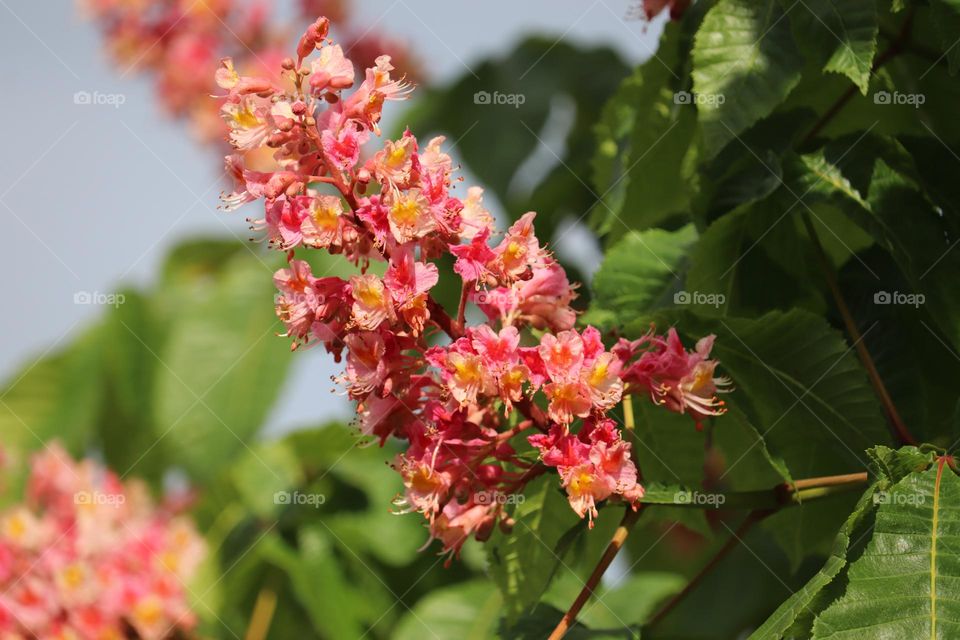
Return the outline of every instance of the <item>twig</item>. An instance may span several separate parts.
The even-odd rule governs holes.
[[[628,506],[624,515],[610,542],[580,593],[551,634],[548,640],[558,640],[564,636],[575,621],[578,614],[594,592],[603,575],[623,545],[633,526],[641,516],[641,510]]]
[[[736,545],[749,528],[780,509],[852,490],[868,482],[868,474],[863,472],[848,474],[809,478],[795,481],[791,484],[784,483],[767,490],[723,494],[725,498],[724,507],[738,507],[751,506],[751,511],[735,533],[684,589],[666,604],[651,620],[651,625],[657,622],[699,585],[703,579]],[[630,530],[639,518],[639,513],[629,508],[607,548],[584,587],[551,635],[548,640],[559,640],[569,629],[584,605],[588,601],[600,579],[622,546]],[[653,505],[641,502],[641,507]],[[705,508],[702,506],[688,505],[697,508]]]
[[[703,580],[739,543],[743,536],[756,524],[776,511],[775,509],[752,510],[738,528],[710,560],[684,588],[659,609],[650,620],[647,626],[652,627],[656,625],[678,605],[687,595],[695,590]]]
[[[823,129],[846,105],[856,94],[858,89],[856,85],[851,85],[824,113],[800,142],[800,147],[804,147],[815,139]],[[871,67],[870,74],[873,75],[880,67],[903,51],[905,43],[909,40],[913,17],[912,8],[906,16],[899,32],[887,48],[876,57]]]
[[[819,263],[835,303],[841,315],[848,334],[854,345],[862,363],[886,413],[895,435],[903,445],[916,445],[917,441],[905,425],[882,380],[862,336],[841,292],[832,266],[824,250],[809,214],[805,210],[801,216],[818,258]]]

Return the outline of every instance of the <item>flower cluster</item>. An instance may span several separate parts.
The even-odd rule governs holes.
[[[258,172],[237,153],[226,158],[238,186],[222,198],[228,210],[262,198],[265,214],[252,222],[273,247],[288,253],[288,267],[275,273],[276,311],[295,347],[321,344],[346,366],[340,381],[357,405],[361,432],[383,441],[392,436],[408,441],[408,449],[393,462],[406,489],[395,503],[404,510],[420,512],[446,552],[456,553],[470,535],[483,541],[497,524],[506,529],[512,523],[504,506],[534,477],[555,467],[575,512],[592,520],[600,500],[620,500],[635,507],[643,494],[630,446],[608,414],[629,390],[646,391],[656,403],[698,419],[723,411],[709,390],[716,390],[708,338],[688,355],[673,332],[663,339],[652,335],[607,350],[596,328],[575,329],[574,290],[561,266],[534,233],[535,213],[526,213],[504,232],[498,232],[478,186],[457,197],[453,163],[437,137],[422,145],[410,131],[369,153],[366,146],[380,133],[378,125],[385,102],[407,98],[411,86],[396,76],[389,56],[382,56],[358,79],[342,48],[328,40],[328,21],[321,17],[301,37],[296,57],[281,61],[282,82],[240,74],[226,59],[216,77],[228,94],[223,109],[233,146],[240,152],[269,147],[279,170]],[[313,274],[309,263],[296,255],[308,248],[342,255],[359,269],[350,279]],[[449,314],[432,296],[440,275],[437,261],[447,256],[462,284],[457,313]],[[487,323],[466,324],[466,309],[472,303],[486,315]],[[540,432],[526,439],[520,434],[528,430]]]
[[[292,34],[289,26],[270,20],[270,2],[266,0],[79,0],[84,8],[102,28],[109,53],[125,71],[145,69],[154,74],[157,93],[165,109],[172,115],[188,119],[197,137],[206,142],[219,141],[223,135],[223,125],[218,116],[218,105],[208,98],[216,89],[209,76],[223,56],[232,55],[239,67],[255,75],[273,76],[282,57],[283,47]],[[399,57],[408,72],[414,75],[418,68],[404,44],[387,38],[373,29],[361,30],[347,26],[349,45],[355,49],[355,59],[362,60],[362,54],[383,46]],[[319,7],[336,14],[338,23],[348,21],[348,6],[346,0],[301,0],[300,10],[313,17]]]
[[[204,554],[204,545],[189,521],[176,516],[167,508],[154,506],[144,485],[136,483],[122,483],[115,475],[89,460],[76,463],[55,443],[33,458],[25,502],[0,514],[0,637],[14,639],[41,638],[124,638],[161,639],[177,636],[193,627],[196,619],[187,604],[184,583],[191,577]]]

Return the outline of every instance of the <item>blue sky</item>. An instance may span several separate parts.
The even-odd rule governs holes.
[[[216,211],[221,162],[214,152],[195,143],[183,126],[164,117],[154,102],[149,79],[131,73],[123,77],[104,55],[100,37],[70,1],[0,0],[0,76],[6,98],[0,105],[6,138],[0,149],[0,214],[8,240],[0,257],[3,315],[0,336],[0,376],[6,378],[53,345],[68,342],[71,336],[103,311],[95,305],[74,304],[76,292],[114,292],[120,284],[150,284],[170,246],[197,234],[248,237],[243,217]],[[577,43],[608,43],[630,60],[639,61],[649,56],[657,29],[646,30],[639,21],[624,20],[631,3],[626,0],[535,0],[450,3],[436,0],[358,0],[354,11],[386,32],[408,38],[434,82],[459,76],[478,60],[507,51],[523,35],[534,31]],[[295,380],[326,380],[337,367],[318,349],[297,356]],[[315,418],[316,408],[296,401],[298,388],[290,387],[282,411],[270,419],[272,427]],[[75,92],[123,95],[121,106],[74,104]],[[349,410],[344,401],[331,399],[330,414],[346,415]],[[282,10],[295,0],[275,0]]]

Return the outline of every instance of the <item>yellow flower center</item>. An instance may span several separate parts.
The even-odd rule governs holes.
[[[333,206],[318,206],[314,211],[312,216],[315,223],[318,227],[331,231],[336,229],[338,225],[339,212]]]
[[[608,371],[608,365],[604,362],[598,362],[594,367],[589,377],[589,384],[594,387],[601,385],[606,379]]]
[[[20,515],[12,515],[7,519],[6,526],[6,532],[9,537],[14,540],[18,540],[22,539],[26,532],[27,527],[23,517]]]
[[[71,589],[74,589],[78,587],[83,583],[85,575],[81,567],[75,564],[69,566],[63,571],[62,578],[65,585]]]
[[[398,199],[393,205],[391,211],[391,215],[393,219],[397,224],[411,226],[415,225],[421,214],[420,207],[415,198],[408,198],[404,199]]]
[[[134,609],[134,617],[145,626],[149,627],[155,625],[160,621],[162,612],[159,602],[154,598],[150,598],[139,601]]]
[[[261,122],[248,103],[242,109],[238,109],[233,115],[232,118],[235,124],[240,128],[249,129],[259,126]]]
[[[594,476],[585,470],[578,472],[571,478],[568,487],[571,493],[576,496],[579,496],[589,492],[594,482]]]
[[[421,465],[413,475],[410,480],[412,489],[419,493],[429,493],[433,491],[437,488],[438,482],[435,475],[429,467]]]
[[[456,358],[450,358],[454,366],[456,379],[463,384],[467,384],[477,381],[481,378],[481,367],[478,359],[470,357],[460,357]]]
[[[390,166],[395,168],[400,166],[406,161],[406,150],[401,146],[397,144],[390,152],[388,156],[388,163]]]
[[[379,283],[373,282],[365,282],[357,287],[356,294],[361,303],[368,307],[376,307],[382,305],[383,301],[383,290]]]

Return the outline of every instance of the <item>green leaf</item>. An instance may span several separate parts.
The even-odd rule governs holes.
[[[529,210],[538,211],[537,228],[539,237],[549,239],[563,217],[581,218],[596,202],[597,196],[586,182],[596,144],[593,128],[605,103],[630,70],[615,51],[606,47],[578,47],[552,37],[528,37],[503,56],[471,65],[471,70],[447,86],[428,88],[401,122],[422,136],[432,131],[447,134],[458,155],[489,194],[498,200],[509,217],[516,218]],[[513,95],[513,103],[496,103]]]
[[[278,536],[270,535],[263,540],[260,552],[264,558],[284,571],[289,579],[295,596],[309,616],[315,629],[325,637],[336,638],[360,637],[365,633],[357,603],[362,595],[355,591],[345,577],[333,553],[333,547],[321,525],[300,529],[297,551],[288,545]]]
[[[696,239],[696,232],[691,224],[676,231],[666,231],[658,229],[629,233],[608,251],[602,264],[593,281],[593,308],[582,321],[586,323],[594,322],[605,327],[621,325],[657,308],[673,302],[673,295],[680,283],[680,273],[690,247]]]
[[[725,399],[745,414],[758,430],[773,460],[778,461],[794,479],[846,473],[866,467],[865,448],[889,441],[889,434],[872,389],[851,348],[847,346],[841,335],[823,320],[807,312],[796,310],[788,313],[773,312],[756,319],[728,318],[708,323],[688,314],[681,317],[680,327],[697,335],[714,332],[717,337],[712,355],[721,361],[719,372],[732,378],[736,389]],[[806,508],[786,511],[773,520],[773,530],[795,563],[831,539],[846,515],[842,500],[825,501],[813,512]],[[721,418],[717,420],[717,429],[724,428]]]
[[[121,474],[132,474],[157,481],[161,477],[166,460],[164,443],[155,432],[152,422],[154,398],[152,391],[158,365],[154,355],[159,349],[159,331],[151,299],[133,290],[123,290],[124,303],[109,312],[101,327],[104,374],[103,389],[104,394],[102,414],[98,425],[99,439],[107,464]]]
[[[788,23],[776,0],[757,1],[745,0],[719,0],[708,12],[696,36],[692,54],[694,91],[700,98],[698,110],[707,156],[712,157],[732,139],[769,114],[781,103],[800,80],[802,61],[794,43]]]
[[[858,543],[865,532],[872,523],[873,488],[870,488],[860,499],[853,511],[841,528],[833,545],[831,552],[822,568],[800,589],[789,598],[750,636],[750,640],[769,640],[783,638],[809,637],[814,618],[818,609],[828,603],[832,594],[829,586],[847,564],[846,557],[852,543]]]
[[[781,188],[771,197],[736,210],[715,220],[705,231],[691,253],[685,288],[698,314],[717,316],[749,316],[762,314],[773,308],[784,309],[802,308],[820,312],[824,307],[820,283],[822,278],[807,247],[797,241],[800,222],[790,208],[795,200]]]
[[[911,473],[922,471],[928,468],[933,461],[933,453],[925,452],[913,446],[902,447],[898,451],[885,446],[876,446],[866,451],[871,461],[871,467],[876,477],[887,486],[898,482]]]
[[[489,556],[489,573],[504,596],[504,614],[511,622],[538,601],[548,585],[558,558],[555,550],[563,534],[573,525],[577,518],[564,498],[555,476],[548,475],[531,482],[524,494],[524,502],[518,505],[513,516],[516,522],[511,533],[496,532],[487,543]]]
[[[889,493],[876,496],[879,500],[873,533],[862,555],[852,562],[846,572],[847,583],[843,595],[820,613],[813,627],[814,638],[862,637],[865,627],[872,634],[891,637],[955,637],[960,631],[960,611],[958,557],[956,549],[960,547],[960,517],[955,507],[960,499],[960,479],[942,463],[921,474],[910,474],[894,486]]]
[[[48,441],[58,439],[74,454],[83,453],[94,430],[100,398],[100,376],[102,364],[99,359],[99,334],[95,331],[82,334],[70,345],[52,353],[45,352],[10,377],[3,386],[0,396],[0,431],[3,435],[3,446],[19,456],[40,448]]]
[[[502,607],[502,597],[497,589],[488,582],[478,580],[459,584],[434,591],[419,601],[402,619],[391,637],[397,640],[420,640],[427,637],[436,640],[486,640],[494,637],[498,624],[498,617]]]
[[[292,492],[298,491],[303,479],[303,472],[292,447],[284,441],[263,444],[241,454],[232,464],[230,470],[231,478],[244,505],[250,513],[265,519],[271,518],[286,505],[293,503]],[[291,496],[289,502],[284,498]]]
[[[949,65],[949,73],[954,76],[960,68],[960,50],[955,46],[960,28],[960,0],[931,0],[929,16],[939,37],[941,48],[944,52]]]
[[[225,265],[222,279],[204,284],[206,295],[178,313],[164,348],[157,356],[160,366],[156,382],[156,429],[173,455],[196,478],[213,478],[222,464],[229,464],[232,455],[249,447],[247,443],[261,425],[280,388],[291,359],[286,341],[277,339],[275,334],[282,330],[271,309],[273,290],[269,267],[248,254],[238,254]]]
[[[593,179],[600,199],[592,214],[592,221],[602,235],[624,229],[644,229],[659,223],[671,214],[684,211],[688,206],[693,188],[690,180],[696,147],[692,144],[696,126],[696,108],[678,98],[689,46],[682,36],[680,23],[667,23],[657,54],[640,66],[621,85],[617,92],[604,108],[603,115],[597,126],[597,151],[593,159]]]
[[[824,67],[824,71],[838,73],[848,76],[857,86],[863,95],[867,94],[870,79],[872,62],[877,49],[878,19],[875,0],[806,0],[803,5],[790,12],[790,19],[796,39],[807,55]]]

